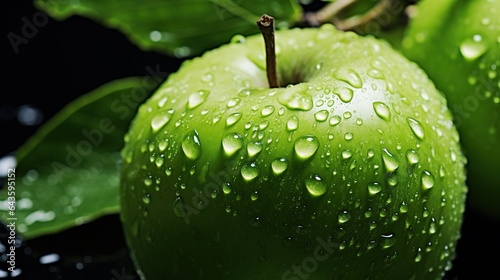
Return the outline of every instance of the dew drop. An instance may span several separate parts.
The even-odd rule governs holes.
[[[244,144],[243,138],[240,134],[236,133],[230,133],[224,137],[222,141],[222,145],[225,155],[229,157],[233,155],[243,147],[243,142]]]
[[[385,167],[388,172],[394,172],[399,166],[399,160],[386,149],[384,148],[382,153],[382,157]]]
[[[407,118],[407,121],[412,131],[415,136],[422,140],[424,137],[424,129],[421,123],[418,121],[412,118]]]
[[[295,131],[298,127],[299,122],[298,118],[294,115],[293,115],[288,119],[287,124],[287,130],[290,131]]]
[[[334,77],[339,80],[343,81],[356,88],[361,88],[363,84],[361,78],[358,73],[351,69],[342,68],[339,70],[334,72]]]
[[[326,191],[326,184],[319,175],[315,174],[311,174],[306,178],[305,183],[305,185],[308,191],[311,195],[316,197],[319,196],[323,195]]]
[[[319,122],[323,122],[326,121],[329,115],[329,112],[326,110],[321,110],[319,111],[314,114],[315,120]]]
[[[198,132],[195,130],[192,131],[186,135],[183,140],[181,145],[184,153],[187,158],[193,160],[197,159],[201,154],[201,143],[198,136]]]
[[[277,176],[280,175],[286,171],[288,167],[288,161],[284,158],[277,158],[272,161],[271,166],[273,173],[273,174]]]
[[[155,159],[155,163],[158,168],[160,168],[163,164],[164,162],[164,158],[162,157],[158,157]]]
[[[227,183],[227,182],[222,185],[222,190],[225,195],[226,193],[226,195],[231,193],[232,189],[230,183]]]
[[[374,68],[370,68],[367,72],[367,75],[373,78],[378,79],[385,79],[385,78],[384,74],[380,71]]]
[[[352,89],[348,88],[339,88],[333,91],[334,94],[338,95],[341,100],[345,103],[346,103],[350,102],[353,98],[354,94],[354,92]]]
[[[251,201],[255,201],[257,200],[259,196],[258,191],[255,191],[251,194],[250,199],[251,197]]]
[[[341,121],[341,117],[337,115],[336,115],[332,117],[331,117],[329,121],[329,123],[331,126],[335,126],[339,124]]]
[[[353,154],[352,151],[347,149],[347,150],[342,151],[341,153],[342,159],[346,160],[352,157]]]
[[[319,140],[314,136],[302,136],[295,141],[294,145],[294,149],[295,153],[299,159],[306,160],[310,158],[315,154],[319,147]]]
[[[153,181],[150,177],[146,177],[148,178],[145,178],[143,182],[145,186],[151,186],[153,182]]]
[[[431,172],[424,170],[421,178],[422,186],[425,190],[430,189],[434,186],[435,182],[435,179]]]
[[[241,113],[234,113],[230,115],[229,115],[226,120],[226,126],[229,127],[233,125],[239,121],[241,119],[242,115]]]
[[[167,148],[169,143],[168,139],[163,139],[165,140],[160,141],[158,145],[158,149],[160,152],[164,152],[166,148]]]
[[[230,42],[234,44],[241,44],[245,43],[246,40],[244,36],[240,34],[238,34],[234,35],[231,39]]]
[[[482,40],[480,36],[479,37],[475,36],[474,38],[463,41],[460,45],[460,51],[462,55],[466,60],[471,61],[475,60],[480,57],[486,52],[488,48],[487,46]]]
[[[247,146],[247,150],[249,157],[253,157],[260,153],[263,149],[263,145],[262,142],[258,141],[251,141]]]
[[[164,126],[170,121],[172,116],[174,112],[173,110],[162,110],[164,111],[160,111],[153,119],[152,118],[151,125],[153,132],[157,132],[159,130]]]
[[[381,237],[382,238],[381,245],[383,249],[386,249],[391,247],[395,244],[396,240],[395,239],[394,234],[382,234]]]
[[[261,111],[261,116],[266,117],[270,115],[275,111],[275,107],[271,105],[267,105],[269,106],[265,106]]]
[[[374,102],[373,104],[373,108],[376,114],[382,119],[386,121],[390,121],[391,115],[390,109],[389,108],[385,103],[381,102]]]
[[[344,135],[344,139],[347,141],[349,141],[353,139],[354,135],[353,133],[349,132],[348,132]]]
[[[382,189],[381,185],[377,182],[372,182],[368,184],[368,190],[371,195],[374,195],[380,192]]]
[[[236,106],[240,103],[241,99],[239,98],[232,98],[234,99],[230,99],[227,103],[226,106],[229,108],[235,107]]]
[[[193,109],[202,104],[207,98],[210,93],[210,91],[206,90],[200,90],[197,92],[193,93],[189,96],[188,103],[188,109]]]
[[[412,165],[415,164],[419,162],[419,156],[417,152],[418,151],[412,150],[414,149],[409,149],[406,154],[407,159],[408,163]]]
[[[308,111],[313,108],[313,101],[312,96],[305,92],[307,88],[305,85],[301,86],[297,85],[297,86],[288,87],[285,91],[282,92],[278,98],[278,102],[289,109],[294,110],[299,110]]]
[[[406,202],[402,202],[399,209],[401,213],[405,213],[408,212],[409,208]]]
[[[349,213],[347,212],[349,211],[343,210],[345,211],[341,211],[338,216],[338,222],[341,224],[348,222],[350,219],[351,218]]]
[[[142,200],[144,204],[149,204],[151,202],[151,198],[149,193],[147,193],[143,196]]]
[[[254,179],[259,176],[260,172],[255,162],[252,162],[244,164],[241,169],[241,174],[243,178],[246,182],[252,181]]]

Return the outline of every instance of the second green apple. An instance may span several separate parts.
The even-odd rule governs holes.
[[[457,127],[461,135],[461,141],[468,159],[467,166],[470,204],[474,210],[491,217],[500,218],[500,147],[500,1],[485,0],[469,1],[445,0],[419,1],[403,45],[403,51],[406,56],[415,61],[425,70],[441,91],[445,93]]]

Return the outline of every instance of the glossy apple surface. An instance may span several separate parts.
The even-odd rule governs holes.
[[[461,138],[462,145],[468,159],[467,170],[470,204],[475,210],[492,217],[500,218],[500,138],[500,1],[483,0],[473,1],[462,1],[440,0],[438,1],[422,1],[417,5],[416,14],[412,20],[403,43],[403,51],[406,56],[415,61],[425,70],[436,85],[446,96]]]
[[[284,87],[270,89],[266,78],[264,44],[261,36],[235,37],[233,42],[185,63],[178,72],[173,74],[140,109],[125,140],[121,178],[121,215],[128,244],[140,275],[145,279],[382,279],[432,279],[441,277],[451,264],[460,230],[466,192],[463,157],[458,143],[459,139],[444,99],[422,70],[381,41],[335,30],[332,26],[326,25],[318,29],[296,29],[276,32],[278,74]]]

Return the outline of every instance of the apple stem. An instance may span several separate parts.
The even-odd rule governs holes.
[[[263,36],[265,45],[266,57],[266,66],[267,76],[270,88],[276,88],[280,87],[277,72],[277,68],[275,46],[275,29],[274,18],[264,13],[257,22],[257,26],[258,26]]]

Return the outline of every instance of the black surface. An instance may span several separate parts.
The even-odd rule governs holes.
[[[1,136],[2,140],[0,158],[18,148],[41,124],[52,116],[66,104],[81,95],[107,82],[123,77],[148,75],[147,66],[154,68],[158,65],[163,72],[174,72],[182,61],[161,54],[142,51],[132,44],[118,31],[108,29],[90,20],[78,17],[74,17],[62,22],[57,22],[45,15],[47,22],[39,27],[30,36],[25,44],[19,44],[17,54],[9,40],[8,34],[22,35],[27,20],[33,22],[33,16],[37,16],[39,21],[44,18],[42,14],[35,9],[30,1],[7,1],[2,3],[2,57],[1,61],[2,73],[2,85],[0,107]],[[69,230],[55,236],[49,236],[24,242],[17,251],[16,266],[22,269],[22,273],[14,279],[139,279],[133,270],[122,236],[119,219],[115,214],[86,225]],[[465,213],[462,236],[458,244],[457,256],[452,270],[447,274],[446,279],[484,279],[490,272],[492,278],[498,278],[498,271],[500,244],[498,230],[500,223],[481,216],[469,208]],[[42,115],[41,122],[35,125],[24,125],[15,118],[20,107],[27,105],[36,108]],[[41,264],[38,259],[42,256],[54,253],[60,255],[60,260],[50,264]],[[8,232],[3,225],[0,229],[0,239],[4,245]],[[5,252],[0,260],[0,269],[6,271]]]

